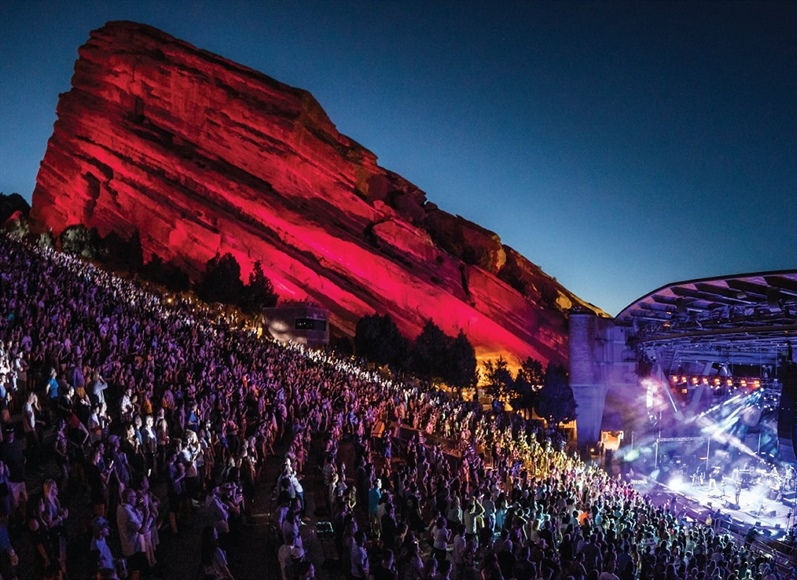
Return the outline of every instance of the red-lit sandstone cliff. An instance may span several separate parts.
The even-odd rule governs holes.
[[[217,252],[234,254],[246,275],[258,259],[284,299],[309,300],[330,308],[330,323],[352,334],[358,319],[367,313],[390,313],[407,336],[415,337],[428,317],[451,336],[463,328],[481,356],[503,353],[513,358],[566,359],[566,308],[584,303],[484,228],[436,208],[416,186],[377,165],[376,155],[339,132],[312,95],[192,46],[146,25],[115,21],[94,32],[79,53],[70,91],[59,98],[56,124],[37,178],[32,211],[33,225],[58,232],[78,222],[98,229],[103,236],[114,230],[126,236],[139,229],[145,257],[153,253],[177,262],[195,275]]]

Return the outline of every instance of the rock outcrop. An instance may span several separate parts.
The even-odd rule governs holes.
[[[330,324],[351,335],[361,315],[390,312],[404,334],[414,338],[430,317],[450,336],[463,329],[481,357],[502,354],[516,360],[529,356],[563,362],[567,355],[566,311],[575,304],[595,311],[485,229],[438,209],[421,190],[396,174],[378,166],[376,155],[339,132],[310,93],[285,85],[262,74],[192,46],[146,25],[113,21],[92,33],[88,42],[80,48],[70,91],[60,96],[56,122],[37,179],[31,215],[34,227],[58,232],[78,222],[97,229],[103,237],[113,230],[126,237],[138,229],[145,257],[154,253],[181,266],[195,276],[217,252],[234,254],[246,276],[258,259],[284,299],[313,301],[330,309]]]

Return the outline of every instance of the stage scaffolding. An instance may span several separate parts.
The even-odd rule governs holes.
[[[706,472],[708,472],[711,443],[711,437],[672,437],[664,438],[658,437],[655,442],[654,469],[658,469],[659,459],[660,443],[677,443],[700,442],[705,441],[706,447],[706,457],[705,461],[706,467]]]

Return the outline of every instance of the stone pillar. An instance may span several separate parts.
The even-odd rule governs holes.
[[[599,441],[600,432],[606,398],[607,389],[601,368],[602,349],[596,347],[603,325],[593,313],[571,313],[569,317],[569,380],[577,405],[577,437],[579,446],[584,447]]]

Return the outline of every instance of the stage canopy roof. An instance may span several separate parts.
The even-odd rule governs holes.
[[[661,347],[677,349],[682,356],[698,359],[731,357],[741,364],[771,364],[791,349],[797,350],[797,270],[789,270],[699,279],[668,284],[640,298],[625,308],[615,319],[615,324],[633,326],[631,341],[636,347]]]

